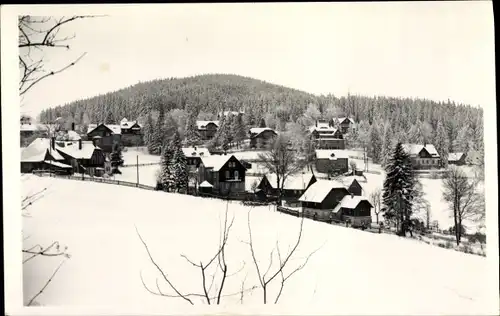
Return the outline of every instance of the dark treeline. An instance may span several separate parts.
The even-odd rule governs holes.
[[[194,115],[199,119],[216,119],[218,112],[226,110],[245,111],[245,127],[259,126],[263,120],[267,126],[281,131],[310,126],[318,118],[330,119],[334,117],[345,116],[352,117],[359,125],[358,132],[349,140],[369,146],[373,156],[379,156],[377,160],[383,159],[384,147],[393,146],[396,141],[409,142],[432,143],[443,153],[459,151],[483,150],[483,109],[456,103],[450,100],[438,102],[433,100],[376,96],[372,97],[353,95],[338,97],[331,95],[323,95],[319,96],[250,78],[235,75],[213,74],[178,79],[174,78],[142,82],[120,90],[59,106],[42,111],[38,120],[43,123],[53,122],[58,116],[83,126],[92,123],[117,123],[124,117],[132,120],[137,119],[143,124],[151,113],[155,121],[161,108],[166,115],[166,119],[175,121],[183,138],[187,117]]]

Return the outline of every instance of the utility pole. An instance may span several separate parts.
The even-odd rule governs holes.
[[[139,173],[138,158],[138,154],[136,157],[136,162],[137,178],[137,185],[139,185]]]

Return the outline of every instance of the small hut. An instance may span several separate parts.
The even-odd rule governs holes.
[[[211,194],[212,194],[213,189],[213,185],[209,183],[209,182],[205,180],[198,186],[200,195]]]

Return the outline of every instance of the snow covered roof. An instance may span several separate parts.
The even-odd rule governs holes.
[[[121,129],[120,125],[108,124],[90,124],[88,125],[87,134],[91,132],[99,126],[102,125],[106,126],[109,129],[115,134],[121,134]]]
[[[457,161],[461,159],[464,154],[463,152],[459,152],[455,153],[449,153],[448,157],[448,161]]]
[[[182,150],[185,156],[188,157],[206,157],[211,155],[208,149],[204,147],[183,147]]]
[[[77,140],[81,139],[81,137],[77,132],[73,131],[69,131],[67,132],[68,136],[68,140]]]
[[[96,146],[95,147],[91,141],[82,141],[82,149],[79,149],[79,141],[56,141],[56,149],[76,159],[90,159],[92,156],[95,150],[100,150],[100,148]],[[61,146],[62,143],[65,146]]]
[[[219,171],[233,155],[213,155],[206,157],[202,157],[202,162],[206,169],[207,168],[213,168],[213,171]]]
[[[325,159],[334,160],[339,158],[343,158],[348,159],[348,155],[346,151],[342,150],[332,150],[322,149],[319,149],[315,150],[317,160],[318,159]]]
[[[219,121],[215,120],[209,121],[203,120],[199,120],[201,121],[196,121],[197,127],[200,130],[206,129],[206,127],[209,123],[213,123],[214,124],[218,127],[219,127]]]
[[[70,168],[72,168],[72,166],[65,164],[55,161],[48,161],[46,160],[43,162],[57,167],[69,169]]]
[[[337,213],[341,208],[354,209],[357,207],[360,202],[365,201],[366,201],[373,207],[367,198],[362,196],[348,195],[346,195],[337,205],[332,211],[333,213]]]
[[[345,117],[339,117],[341,118],[337,118],[337,122],[341,123],[347,119],[348,119],[350,123],[355,123],[353,119]]]
[[[311,133],[315,131],[320,132],[318,133],[333,134],[338,130],[336,128],[329,126],[329,124],[328,123],[318,122],[317,125],[310,127],[309,130]]]
[[[313,175],[309,173],[310,174],[301,174],[291,175],[286,178],[284,185],[284,189],[289,190],[304,190],[311,180],[313,176]],[[272,188],[275,189],[277,184],[276,175],[277,174],[271,173],[270,174],[266,174],[265,176],[269,182]]]
[[[55,160],[65,160],[56,150],[50,150],[50,138],[37,138],[25,148],[21,151],[21,162],[41,162],[45,160],[45,157],[48,151]]]
[[[213,188],[213,185],[209,183],[209,182],[205,180],[206,181],[204,181],[200,184],[199,185],[200,188],[204,188],[202,187],[209,188]]]
[[[415,156],[419,154],[424,147],[429,153],[432,157],[440,158],[439,154],[433,144],[425,144],[425,146],[420,144],[403,144],[403,149],[411,156]]]
[[[268,130],[273,132],[276,133],[273,129],[266,127],[263,128],[257,127],[253,128],[250,128],[250,135],[251,133],[252,137],[256,137],[257,136],[263,132]]]
[[[325,180],[321,179],[313,183],[299,199],[299,201],[321,203],[331,191],[332,189],[337,188],[346,188],[341,182],[333,180]]]
[[[356,180],[361,187],[364,192],[364,189],[362,183],[367,183],[367,179],[361,176],[345,176],[347,177],[343,177],[340,181],[345,184],[347,188],[348,187]]]
[[[125,118],[123,118],[120,122],[120,128],[123,129],[129,129],[136,124],[140,127],[143,127],[136,121],[129,121]]]

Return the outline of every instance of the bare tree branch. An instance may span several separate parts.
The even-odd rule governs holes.
[[[39,292],[28,302],[28,306],[30,306],[38,296],[40,296],[47,287],[59,270],[66,260],[63,260],[56,269]]]
[[[137,234],[139,237],[147,252],[150,259],[153,264],[161,274],[163,278],[176,293],[178,296],[182,298],[188,302],[192,305],[194,305],[192,301],[188,298],[180,293],[177,289],[171,282],[163,271],[158,265],[153,258],[151,254],[147,245],[140,234],[137,228],[135,226]]]

